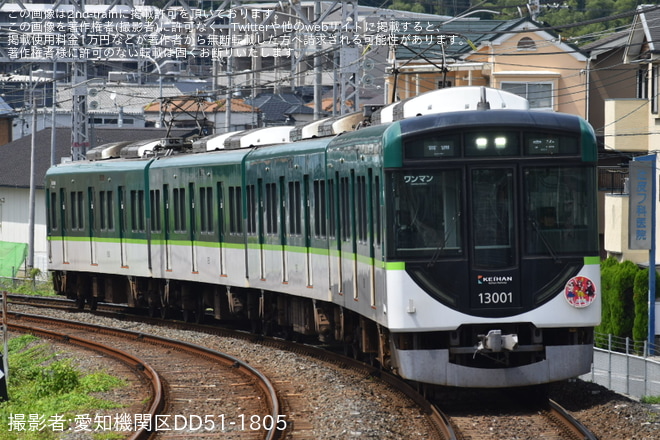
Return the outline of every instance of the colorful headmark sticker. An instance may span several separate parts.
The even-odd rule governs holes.
[[[565,298],[571,306],[578,308],[583,308],[588,306],[593,302],[596,297],[596,287],[592,281],[588,278],[583,276],[577,276],[570,279],[566,285],[565,290]]]

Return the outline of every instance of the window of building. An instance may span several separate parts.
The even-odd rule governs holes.
[[[534,41],[529,37],[524,37],[519,40],[517,47],[517,50],[522,51],[535,51],[536,49],[536,45]]]
[[[530,108],[539,109],[553,109],[553,84],[549,82],[502,82],[501,85],[502,90],[518,95],[525,98],[529,101]]]

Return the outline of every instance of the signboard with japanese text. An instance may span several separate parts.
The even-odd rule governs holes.
[[[653,193],[656,165],[654,155],[636,159],[629,164],[629,249],[650,250],[652,246],[652,213]]]

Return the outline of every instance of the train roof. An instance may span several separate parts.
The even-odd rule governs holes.
[[[476,110],[444,113],[434,114],[404,119],[397,122],[401,127],[402,134],[413,132],[423,132],[439,128],[455,127],[457,129],[462,129],[482,126],[486,123],[506,126],[542,128],[556,130],[563,130],[580,131],[581,118],[575,115],[545,111],[535,110],[496,109],[494,110]]]
[[[102,173],[113,172],[113,171],[120,172],[140,171],[145,169],[145,168],[153,158],[148,160],[144,159],[133,160],[111,159],[100,161],[75,161],[63,163],[49,168],[45,177],[69,174]]]
[[[221,165],[241,164],[243,160],[252,150],[252,148],[242,148],[244,149],[223,150],[197,154],[180,154],[176,155],[159,157],[153,163],[150,168],[155,169],[170,167],[210,166]]]
[[[321,138],[309,139],[296,142],[276,145],[260,148],[255,148],[250,154],[248,158],[249,161],[268,159],[269,158],[283,156],[290,156],[303,150],[309,154],[317,152],[324,152],[333,138],[331,137]]]

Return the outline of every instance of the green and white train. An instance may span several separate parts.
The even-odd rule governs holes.
[[[596,198],[596,141],[592,128],[578,116],[528,110],[526,100],[499,90],[470,87],[440,90],[382,108],[365,124],[361,115],[318,121],[305,127],[267,129],[219,135],[168,148],[170,141],[100,147],[89,152],[88,159],[51,167],[46,178],[50,267],[57,292],[93,306],[99,301],[124,303],[164,315],[180,312],[185,319],[200,319],[208,312],[220,319],[242,319],[256,330],[277,334],[315,336],[323,342],[342,344],[355,355],[370,357],[407,379],[425,383],[467,387],[503,387],[542,384],[588,373],[592,358],[593,327],[599,323],[601,310]]]

